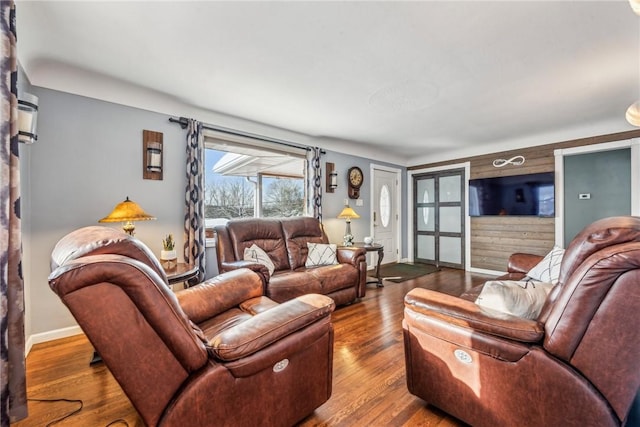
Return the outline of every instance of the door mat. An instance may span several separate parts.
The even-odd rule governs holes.
[[[440,270],[436,266],[428,264],[419,264],[397,263],[391,263],[380,266],[380,277],[391,282],[398,283],[433,273]]]

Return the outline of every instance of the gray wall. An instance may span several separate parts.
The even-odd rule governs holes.
[[[567,246],[584,227],[599,219],[614,216],[631,215],[631,150],[628,148],[616,150],[564,156],[564,241]],[[589,194],[590,199],[580,199],[579,194]]]
[[[25,274],[30,295],[27,305],[28,335],[37,335],[76,325],[68,311],[48,287],[49,259],[54,245],[65,234],[82,226],[93,225],[127,196],[138,203],[149,213],[157,217],[156,221],[139,222],[136,226],[136,236],[151,248],[154,253],[160,254],[162,236],[173,232],[180,248],[183,242],[184,191],[186,170],[184,141],[186,132],[178,126],[167,121],[169,116],[43,88],[33,87],[30,91],[41,98],[38,125],[38,143],[22,149],[26,153],[21,162],[25,177],[23,194],[28,196],[23,215],[28,226],[24,231],[26,245],[29,249],[25,254]],[[336,218],[347,196],[346,171],[350,166],[359,165],[365,174],[365,182],[360,193],[365,206],[357,209],[362,218],[351,224],[357,239],[369,234],[370,177],[369,168],[370,160],[329,151],[322,159],[323,171],[325,161],[334,162],[339,173],[340,186],[336,194],[324,194],[323,211],[328,233],[333,241],[341,241],[345,222]],[[164,136],[164,181],[142,180],[142,129],[162,132]],[[207,252],[207,260],[212,270],[214,259],[211,248]],[[38,342],[49,335],[43,335],[33,341]],[[407,195],[402,194],[404,207]]]
[[[31,300],[29,313],[32,335],[75,325],[74,321],[68,311],[48,287],[49,259],[53,246],[66,233],[83,226],[94,225],[127,196],[141,205],[147,212],[156,216],[157,220],[137,223],[136,235],[158,255],[161,248],[161,238],[171,232],[182,243],[183,227],[185,166],[184,132],[179,126],[169,123],[168,116],[41,88],[33,88],[33,93],[39,96],[38,143],[28,147],[30,160],[24,167],[29,176],[26,191],[30,196],[29,218],[30,229],[24,231],[32,249],[25,260],[29,271]],[[142,179],[142,129],[164,132],[164,181],[155,181]]]
[[[323,169],[323,222],[329,238],[332,243],[341,243],[345,229],[345,220],[336,218],[344,206],[344,200],[348,199],[348,203],[362,218],[351,220],[351,229],[356,241],[361,241],[366,236],[371,235],[371,195],[372,177],[370,173],[370,165],[373,164],[400,169],[402,178],[401,189],[399,195],[402,208],[399,213],[402,217],[402,223],[401,236],[407,236],[407,214],[406,210],[407,202],[407,176],[405,167],[379,161],[328,151],[322,159]],[[363,184],[360,189],[360,197],[363,201],[363,206],[356,206],[356,200],[348,198],[347,175],[349,168],[356,166],[362,170],[364,177]],[[326,193],[324,182],[325,166],[325,162],[333,162],[338,176],[338,187],[334,193]],[[407,257],[407,243],[405,238],[400,249],[402,259]]]

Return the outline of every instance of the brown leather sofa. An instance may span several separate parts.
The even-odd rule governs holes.
[[[405,297],[404,335],[407,382],[410,393],[474,426],[617,426],[625,424],[636,393],[640,386],[640,315],[640,217],[617,217],[597,221],[583,230],[567,247],[561,266],[559,282],[551,291],[538,318],[527,320],[481,307],[468,300],[422,289],[413,289]]]
[[[328,243],[328,239],[318,220],[310,217],[292,217],[294,218],[271,219],[251,218],[231,220],[226,224],[215,226],[218,269],[221,273],[239,268],[249,268],[261,274],[265,288],[265,295],[277,302],[283,302],[301,295],[312,293],[324,294],[332,298],[337,305],[347,304],[366,295],[366,253],[364,249],[348,248],[337,248],[337,264],[308,268],[304,266],[307,258],[307,243]],[[251,247],[254,243],[267,253],[275,265],[275,272],[270,276],[266,266],[243,260],[245,248]]]
[[[50,286],[67,306],[135,407],[147,426],[290,426],[307,416],[330,397],[332,385],[333,330],[330,317],[335,303],[324,295],[307,295],[279,304],[264,296],[260,277],[246,268],[221,275],[175,294],[169,289],[163,269],[148,248],[138,240],[116,230],[104,227],[88,227],[73,232],[61,239],[53,250]]]

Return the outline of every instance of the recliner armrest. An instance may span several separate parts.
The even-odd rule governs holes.
[[[249,269],[259,274],[262,280],[264,285],[265,285],[269,282],[270,274],[268,269],[265,265],[251,261],[245,260],[237,260],[239,261],[227,262],[220,262],[221,272],[226,272],[235,270],[245,268]]]
[[[336,252],[338,262],[342,264],[350,264],[357,268],[359,268],[358,264],[361,262],[366,262],[366,253],[365,249],[361,248],[338,248]]]
[[[180,305],[187,316],[194,323],[200,323],[246,301],[263,295],[263,285],[259,275],[246,268],[223,273],[195,286],[176,292],[176,296]]]
[[[335,307],[335,303],[331,298],[317,294],[307,294],[281,304],[268,310],[258,314],[247,320],[222,332],[210,340],[211,350],[217,359],[224,361],[233,361],[250,355],[295,332],[323,318],[329,317]]]
[[[433,317],[453,325],[512,340],[528,343],[536,343],[542,340],[544,333],[543,325],[537,321],[525,319],[497,311],[481,307],[470,301],[442,293],[421,288],[414,288],[405,297],[405,309],[427,316]]]
[[[526,274],[544,258],[543,256],[525,253],[514,253],[510,255],[508,262],[508,273],[521,273]]]

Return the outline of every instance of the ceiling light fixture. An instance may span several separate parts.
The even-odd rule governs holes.
[[[626,118],[628,122],[632,125],[640,127],[640,101],[638,101],[629,106],[629,107],[626,112]]]

